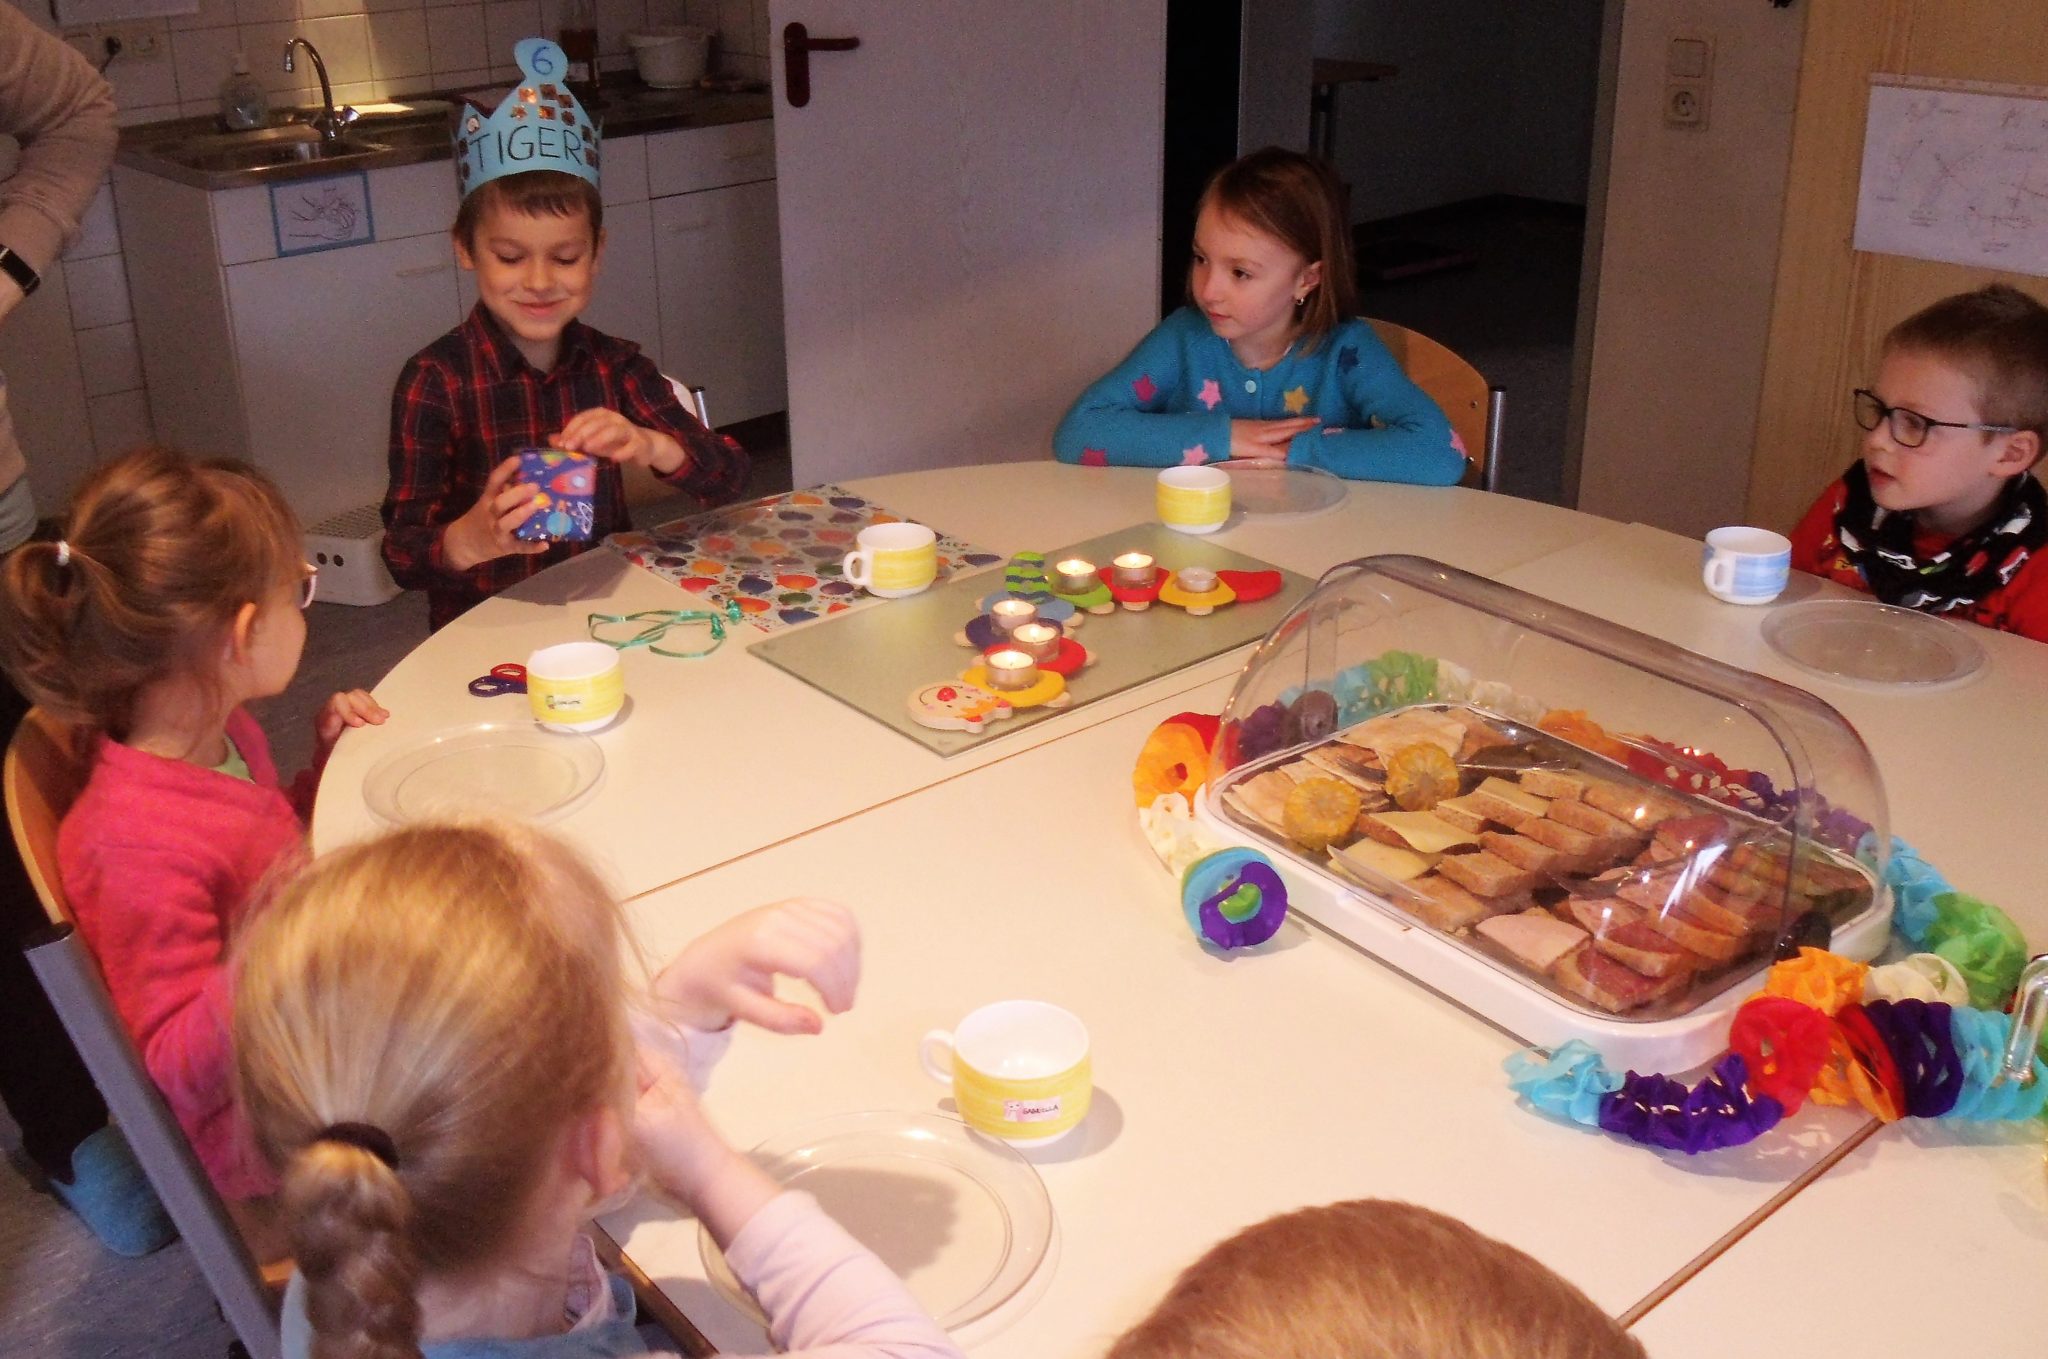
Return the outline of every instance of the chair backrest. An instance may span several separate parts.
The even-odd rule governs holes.
[[[1467,473],[1461,484],[1492,490],[1497,489],[1499,470],[1500,415],[1504,399],[1503,389],[1492,387],[1474,366],[1432,338],[1389,321],[1365,318],[1411,380],[1433,399],[1443,410],[1470,457]]]
[[[276,1311],[261,1271],[150,1077],[119,1019],[96,965],[73,927],[57,867],[57,827],[84,786],[87,772],[78,732],[32,708],[9,744],[0,773],[8,821],[27,871],[52,925],[25,950],[29,963],[173,1222],[187,1243],[223,1313],[252,1359],[277,1359],[280,1349]]]
[[[627,506],[636,507],[668,498],[676,494],[674,488],[663,482],[649,469],[639,466],[629,466],[622,469]],[[709,429],[710,424],[705,386],[688,386],[676,377],[665,377],[678,401]]]

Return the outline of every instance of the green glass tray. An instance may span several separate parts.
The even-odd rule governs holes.
[[[1003,565],[951,580],[917,596],[885,601],[789,630],[751,647],[750,652],[944,757],[995,741],[1113,694],[1260,639],[1308,592],[1314,582],[1285,570],[1280,592],[1256,603],[1237,602],[1200,618],[1159,602],[1144,610],[1090,616],[1072,635],[1095,659],[1067,682],[1073,702],[1062,709],[1030,708],[992,724],[980,735],[921,726],[908,714],[909,695],[924,685],[957,677],[978,660],[978,653],[953,639],[977,613],[977,601],[1003,587]],[[1078,555],[1107,570],[1114,556],[1132,550],[1148,552],[1167,570],[1195,566],[1242,571],[1273,570],[1271,564],[1227,549],[1208,539],[1177,533],[1156,523],[1145,523],[1075,544],[1045,551],[1047,565]]]

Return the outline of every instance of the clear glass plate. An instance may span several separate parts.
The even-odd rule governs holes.
[[[1275,465],[1252,461],[1227,461],[1219,464],[1232,478],[1233,504],[1249,516],[1280,519],[1305,517],[1326,511],[1343,502],[1349,489],[1344,479],[1321,469],[1303,466]]]
[[[543,823],[567,815],[591,795],[601,780],[605,766],[601,748],[586,735],[545,730],[531,721],[480,723],[442,731],[380,758],[364,779],[364,797],[372,813],[394,826],[452,814],[486,814]]]
[[[1803,670],[1844,684],[1881,689],[1908,688],[1929,691],[1959,686],[1978,676],[1986,664],[1986,652],[1972,633],[1974,626],[1871,600],[1826,599],[1801,602],[1774,609],[1762,623],[1762,635],[1777,653]]]
[[[932,1114],[880,1111],[842,1115],[766,1140],[749,1153],[778,1183],[812,1194],[828,1214],[893,1270],[940,1325],[954,1332],[988,1315],[1021,1290],[1043,1263],[1052,1242],[1052,1204],[1036,1169],[1014,1149],[973,1132],[963,1122]],[[759,1308],[736,1280],[708,1231],[700,1230],[700,1248],[710,1281],[732,1305],[765,1324]]]

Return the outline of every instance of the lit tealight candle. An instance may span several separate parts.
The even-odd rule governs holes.
[[[1154,583],[1157,572],[1153,557],[1141,552],[1128,552],[1114,557],[1113,563],[1115,580],[1118,585],[1128,588],[1146,588]]]
[[[1011,637],[1013,646],[1030,656],[1034,661],[1042,663],[1057,659],[1061,642],[1061,631],[1047,623],[1031,622],[1016,628]]]
[[[986,671],[990,687],[999,691],[1015,691],[1029,688],[1038,680],[1038,666],[1030,655],[1022,651],[1011,649],[992,653],[985,659]]]
[[[1187,567],[1176,572],[1175,579],[1181,590],[1191,594],[1205,594],[1215,589],[1217,582],[1217,573],[1211,569],[1196,567]]]
[[[1092,562],[1077,558],[1059,561],[1055,566],[1057,589],[1059,593],[1071,595],[1084,594],[1094,589],[1099,583],[1099,570]]]
[[[1026,600],[1007,599],[996,602],[990,610],[997,628],[1004,633],[1012,633],[1022,625],[1030,623],[1037,615],[1036,605]]]

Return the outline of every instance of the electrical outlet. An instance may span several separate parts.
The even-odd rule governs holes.
[[[1707,83],[1703,81],[1671,79],[1667,81],[1664,105],[1664,120],[1667,126],[1697,130],[1706,128],[1708,110]]]
[[[64,39],[97,66],[112,60],[154,58],[164,49],[161,25],[147,21],[111,23],[64,30]]]

